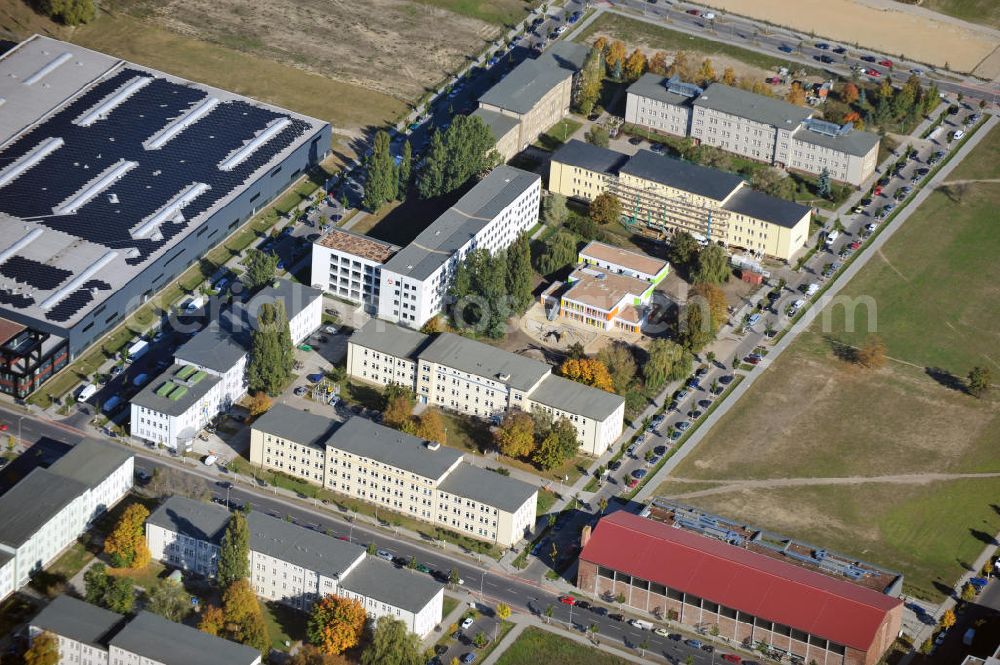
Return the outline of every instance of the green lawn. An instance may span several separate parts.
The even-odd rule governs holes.
[[[553,505],[557,499],[555,493],[545,490],[540,490],[538,493],[537,508],[537,515],[541,516],[549,513]]]
[[[274,649],[284,652],[288,651],[289,645],[297,641],[306,640],[306,632],[307,614],[275,602],[262,602],[261,605],[270,638]]]
[[[925,0],[921,3],[922,7],[971,22],[988,26],[1000,30],[1000,4],[993,0]]]
[[[94,555],[83,542],[75,541],[49,568],[49,572],[59,576],[68,581],[87,565],[94,557]]]
[[[536,146],[549,151],[554,151],[560,147],[571,138],[582,127],[582,123],[567,116],[558,122],[541,135],[536,143]]]
[[[549,665],[578,665],[583,662],[589,665],[626,665],[626,660],[536,627],[529,627],[523,631],[517,639],[498,659],[497,665],[535,665],[540,662]]]
[[[119,569],[109,568],[107,573],[119,577],[126,577],[131,579],[135,586],[143,588],[148,592],[160,583],[165,577],[166,566],[156,561],[151,561],[145,568],[139,569],[129,569],[123,568]]]
[[[419,3],[442,8],[466,16],[490,23],[512,27],[525,19],[527,10],[533,6],[520,0],[414,0]]]
[[[931,194],[842,292],[859,303],[851,329],[845,306],[835,303],[787,349],[672,474],[673,478],[695,480],[695,485],[668,479],[659,492],[770,529],[844,551],[905,573],[908,592],[939,600],[941,583],[948,587],[982,548],[985,535],[1000,531],[1000,514],[993,499],[1000,488],[1000,479],[935,478],[927,475],[1000,472],[996,432],[1000,430],[1000,398],[995,391],[981,400],[964,393],[964,377],[973,365],[995,366],[1000,310],[990,305],[996,301],[994,258],[1000,250],[1000,237],[991,223],[1000,204],[1000,182],[946,186]],[[992,131],[950,178],[997,178],[1000,132]],[[867,338],[869,321],[886,344],[888,361],[880,370],[863,369],[850,361],[844,345],[858,345]],[[877,482],[739,487],[742,480],[863,478],[914,475],[908,482]]]
[[[442,619],[448,617],[455,608],[459,605],[460,601],[452,597],[445,595],[443,599]]]

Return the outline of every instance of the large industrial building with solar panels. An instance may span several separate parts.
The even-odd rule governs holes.
[[[815,110],[715,82],[705,89],[679,80],[646,73],[628,88],[625,121],[667,134],[690,137],[700,143],[767,163],[816,175],[826,170],[832,179],[859,186],[875,173],[880,137],[875,133],[855,130],[852,124],[839,125],[819,119]]]
[[[328,153],[331,129],[327,123],[208,86],[188,81],[71,44],[35,35],[0,57],[0,332],[0,390],[23,397],[229,235]]]

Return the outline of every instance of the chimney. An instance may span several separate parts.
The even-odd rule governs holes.
[[[586,546],[590,539],[591,535],[592,527],[588,524],[583,527],[581,531],[580,544],[582,549]]]

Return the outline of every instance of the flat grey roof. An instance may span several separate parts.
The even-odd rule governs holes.
[[[741,185],[743,180],[740,176],[728,173],[712,168],[698,165],[654,153],[648,150],[640,150],[621,168],[620,172],[655,181],[665,185],[696,194],[718,201],[722,201]]]
[[[296,525],[257,511],[252,511],[247,517],[250,534],[250,546],[253,551],[320,573],[329,578],[341,577],[347,569],[365,554],[365,548],[358,544],[346,542],[308,528]]]
[[[415,570],[399,569],[389,563],[373,557],[367,557],[359,564],[339,584],[345,589],[410,612],[417,613],[433,600],[436,595],[443,592],[443,586],[428,575]]]
[[[37,531],[88,489],[83,483],[37,467],[0,498],[0,542],[15,549],[27,542]]]
[[[137,394],[131,399],[131,403],[154,411],[172,416],[178,416],[184,413],[221,381],[221,377],[207,373],[201,370],[195,372],[185,380],[180,378],[182,370],[190,365],[175,364],[151,381]],[[170,395],[180,395],[174,399]]]
[[[147,518],[147,523],[158,526],[170,531],[183,534],[195,539],[219,544],[231,518],[230,510],[217,504],[201,502],[179,495],[175,495],[170,497]]]
[[[80,482],[92,489],[104,481],[116,470],[133,457],[132,453],[116,445],[85,437],[48,468],[49,471]]]
[[[141,611],[110,640],[110,645],[166,665],[250,665],[260,661],[261,655],[256,649],[210,635],[192,627],[170,621],[157,615],[145,611]]]
[[[513,117],[494,111],[481,108],[478,108],[470,115],[482,119],[493,135],[495,141],[498,141],[520,125],[519,121]]]
[[[325,442],[342,423],[328,417],[300,410],[286,404],[278,403],[252,423],[252,429],[256,430],[292,441],[301,445],[307,445],[321,450],[325,449]]]
[[[538,58],[539,61],[550,60],[554,61],[556,65],[574,72],[582,70],[587,57],[592,49],[590,45],[564,40],[559,40],[550,46],[543,55]]]
[[[432,340],[430,336],[411,329],[378,319],[372,318],[355,331],[350,338],[350,343],[379,352],[405,358],[416,359],[419,353]]]
[[[812,131],[803,126],[793,133],[794,139],[860,157],[867,155],[880,141],[880,136],[870,132],[855,130],[843,135],[835,137]]]
[[[362,417],[351,417],[329,438],[328,445],[352,454],[368,458],[432,480],[438,480],[450,468],[464,456],[459,451],[442,445],[436,450],[430,450],[423,439],[380,425]]]
[[[540,58],[536,60],[528,59],[517,66],[504,78],[483,94],[479,99],[480,104],[486,104],[521,114],[529,113],[540,100],[554,88],[567,79],[572,78],[572,72],[562,66],[554,59]]]
[[[175,351],[175,359],[206,367],[219,372],[225,372],[241,360],[249,352],[244,344],[246,331],[231,331],[228,320],[222,319],[214,320]]]
[[[601,147],[576,139],[572,139],[557,150],[552,157],[552,161],[610,175],[616,175],[618,171],[629,159],[628,155],[606,148]]]
[[[119,59],[73,44],[35,35],[5,53],[0,59],[0,97],[4,100],[3,111],[0,115],[0,146],[40,118],[51,109],[58,106],[117,65]],[[34,83],[26,83],[51,63],[58,63]]]
[[[319,289],[286,279],[276,279],[272,284],[263,288],[248,302],[244,311],[244,318],[248,317],[250,322],[256,321],[261,305],[265,303],[273,303],[279,300],[283,302],[289,321],[299,314],[318,298],[322,298],[323,291]]]
[[[540,180],[539,175],[506,165],[500,165],[469,191],[452,207],[447,210],[418,235],[416,239],[385,263],[383,269],[418,280],[427,278],[448,261],[507,206]]]
[[[490,505],[506,512],[513,513],[538,491],[537,486],[464,462],[451,472],[439,486],[439,490]]]
[[[668,91],[666,85],[667,77],[647,72],[628,87],[627,93],[651,99],[675,106],[690,106],[691,97]]]
[[[31,626],[92,646],[96,646],[105,649],[109,638],[124,620],[124,616],[64,594],[57,597],[29,622]]]
[[[793,228],[802,218],[810,213],[810,208],[796,203],[764,194],[745,186],[735,193],[722,207],[727,210],[770,222],[788,228]]]
[[[694,106],[703,107],[792,131],[804,120],[812,116],[813,111],[778,99],[761,95],[719,83],[712,83],[704,93],[692,102]]]
[[[615,412],[626,401],[621,396],[554,375],[548,375],[530,395],[530,399],[550,407],[602,421]]]
[[[550,372],[550,367],[545,363],[451,333],[440,333],[418,357],[423,360],[439,363],[460,371],[494,380],[522,391],[526,391],[536,384],[541,378]],[[499,377],[507,374],[507,378]]]

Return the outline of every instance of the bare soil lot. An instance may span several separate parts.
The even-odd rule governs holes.
[[[474,7],[461,14],[447,9],[448,2],[423,3],[410,0],[271,0],[267,2],[248,2],[241,0],[116,0],[112,7],[141,19],[146,23],[259,57],[288,65],[406,100],[413,100],[462,64],[464,57],[475,54],[501,34],[501,26],[474,17]],[[502,0],[499,5],[509,5],[512,0]]]

